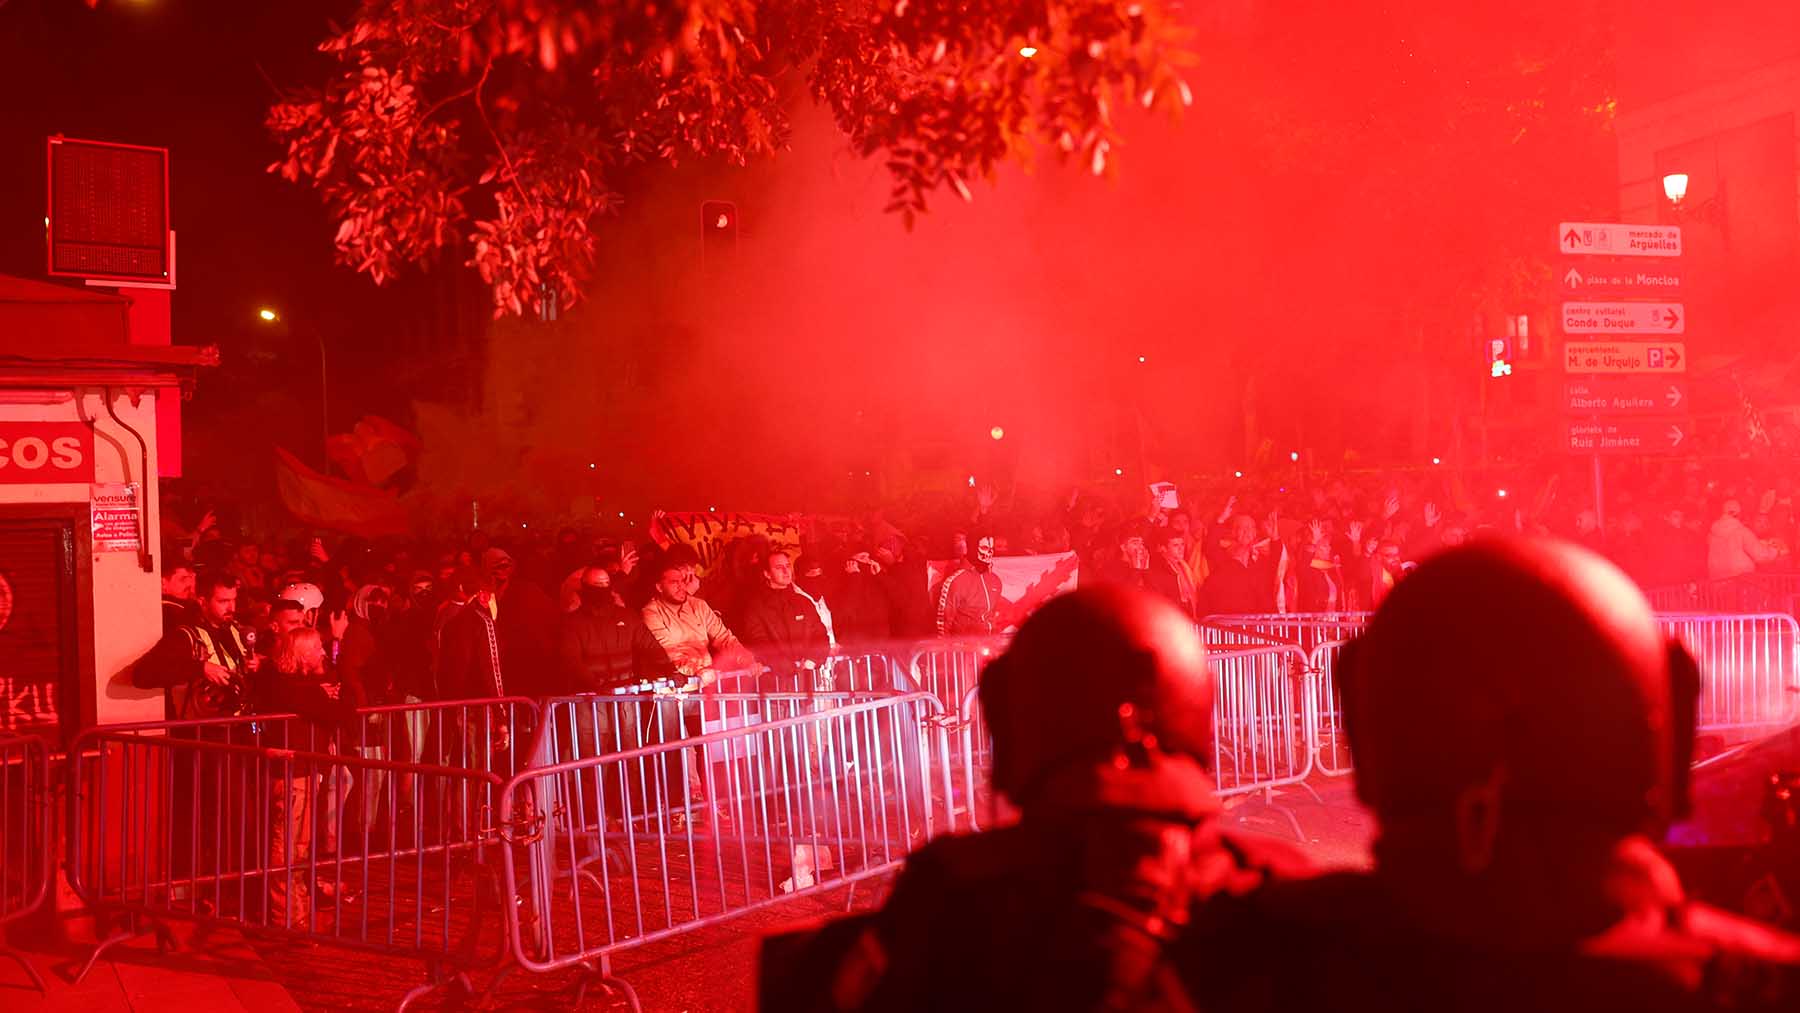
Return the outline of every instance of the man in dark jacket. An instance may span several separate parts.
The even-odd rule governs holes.
[[[1263,532],[1260,538],[1257,523],[1251,515],[1240,513],[1230,517],[1229,539],[1222,540],[1210,535],[1206,549],[1210,573],[1203,587],[1203,607],[1208,614],[1266,614],[1274,611],[1279,545],[1272,530]],[[1272,514],[1270,528],[1274,527]]]
[[[1305,862],[1281,845],[1227,831],[1206,767],[1212,757],[1212,678],[1194,625],[1169,603],[1149,593],[1104,583],[1053,599],[1026,620],[1006,653],[989,664],[980,683],[980,703],[993,739],[992,782],[1022,813],[1013,826],[935,840],[909,857],[882,911],[836,924],[817,934],[765,943],[760,1006],[770,1011],[1194,1010],[1164,951],[1195,908],[1210,897],[1254,889],[1272,876],[1304,870]]]
[[[1171,526],[1157,529],[1152,540],[1155,548],[1149,563],[1147,574],[1148,588],[1175,603],[1188,617],[1197,618],[1199,605],[1196,584],[1187,561],[1188,543],[1186,535]]]
[[[1687,809],[1700,673],[1685,648],[1662,633],[1645,598],[1618,568],[1573,543],[1493,537],[1439,553],[1394,588],[1361,637],[1343,650],[1337,666],[1344,720],[1356,761],[1355,792],[1379,823],[1374,869],[1273,886],[1256,896],[1217,904],[1176,949],[1205,1010],[1571,1011],[1800,1010],[1800,939],[1692,901],[1656,843]],[[1292,955],[1307,955],[1298,974]]]
[[[496,546],[484,550],[482,558],[484,574],[493,587],[493,610],[499,630],[503,665],[510,679],[513,691],[522,695],[541,696],[554,694],[559,676],[555,648],[559,611],[550,596],[534,581],[515,578],[515,562],[510,554]]]
[[[643,681],[672,676],[672,668],[663,671],[637,672],[639,659],[654,658],[661,650],[643,622],[639,611],[622,607],[612,592],[609,570],[597,565],[584,568],[579,588],[580,606],[562,619],[559,637],[559,653],[564,681],[562,690],[571,693],[606,693]]]
[[[775,549],[768,554],[762,576],[766,586],[745,598],[740,610],[739,635],[744,643],[754,649],[758,659],[769,666],[778,685],[791,685],[796,678],[801,688],[810,688],[812,675],[825,661],[829,652],[828,638],[818,611],[812,600],[794,589],[792,557],[784,550]]]

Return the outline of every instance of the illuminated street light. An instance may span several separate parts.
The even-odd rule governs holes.
[[[1431,461],[1432,465],[1441,465],[1441,459],[1437,457],[1433,457]]]
[[[1000,426],[996,425],[990,429],[990,435],[993,440],[998,441],[1003,439],[1005,434],[1004,429]]]
[[[1507,494],[1507,490],[1503,488],[1497,490],[1497,496],[1500,498],[1506,498]]]
[[[1139,355],[1137,358],[1138,363],[1143,364],[1147,362],[1147,357],[1143,355]]]
[[[1662,176],[1663,189],[1667,199],[1674,205],[1680,205],[1687,193],[1689,180],[1688,173],[1672,173]]]
[[[1290,462],[1298,462],[1300,457],[1299,452],[1295,451],[1290,453]]]
[[[330,461],[329,445],[328,378],[327,355],[322,335],[314,330],[313,335],[319,352],[320,372],[321,424],[325,450],[324,467],[328,472]],[[266,306],[257,310],[257,317],[264,325],[271,325],[283,322],[281,314],[274,308]],[[293,328],[289,325],[287,329],[291,334]]]
[[[1234,477],[1241,479],[1243,477],[1243,473],[1240,471],[1234,471]]]
[[[1034,58],[1038,51],[1036,47],[1030,46],[1024,46],[1019,49],[1019,55],[1024,58],[1029,59]]]
[[[1123,468],[1115,468],[1114,471],[1115,476],[1123,476]]]

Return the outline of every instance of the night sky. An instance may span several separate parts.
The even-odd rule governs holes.
[[[793,151],[746,170],[691,165],[632,178],[625,213],[605,233],[590,298],[552,331],[509,326],[494,346],[514,354],[479,387],[466,384],[483,319],[481,285],[459,266],[381,288],[332,263],[331,226],[313,193],[264,172],[278,154],[261,123],[275,86],[322,82],[328,66],[313,48],[355,5],[184,0],[11,0],[0,5],[0,185],[0,272],[42,277],[43,139],[51,133],[171,147],[181,287],[175,296],[176,341],[223,346],[228,366],[204,383],[192,417],[241,437],[246,412],[264,441],[316,446],[316,335],[333,350],[331,415],[338,430],[370,410],[413,424],[412,399],[472,405],[495,438],[493,475],[458,474],[462,486],[512,480],[518,462],[597,459],[650,499],[720,496],[743,506],[796,508],[846,475],[1009,468],[1049,484],[1111,475],[1115,463],[1147,472],[1238,466],[1252,451],[1251,430],[1332,452],[1358,440],[1391,457],[1429,455],[1444,412],[1472,394],[1477,340],[1466,320],[1407,328],[1474,292],[1498,308],[1506,295],[1483,293],[1483,256],[1532,252],[1553,221],[1615,211],[1617,175],[1610,135],[1532,134],[1519,146],[1482,147],[1509,132],[1446,125],[1512,103],[1518,66],[1548,67],[1541,87],[1611,91],[1615,59],[1607,5],[1523,1],[1448,12],[1424,0],[1365,7],[1312,0],[1218,3],[1197,8],[1196,104],[1180,122],[1132,117],[1116,180],[1096,181],[1047,157],[1029,172],[1008,166],[966,206],[946,194],[912,234],[880,211],[886,186],[878,162],[856,160],[822,114],[797,108]],[[697,277],[697,203],[710,197],[738,201],[744,233],[737,280],[712,287]],[[1638,58],[1617,75],[1639,95],[1659,91]],[[258,329],[253,314],[264,303],[284,310],[286,330]],[[189,438],[196,459],[218,435],[201,428]],[[986,434],[997,424],[1009,434],[1001,457]],[[1633,46],[1668,45],[1667,32]]]

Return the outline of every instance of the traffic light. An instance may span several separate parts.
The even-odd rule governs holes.
[[[702,248],[703,263],[726,260],[736,253],[739,221],[737,209],[733,203],[725,201],[704,201],[701,208]]]

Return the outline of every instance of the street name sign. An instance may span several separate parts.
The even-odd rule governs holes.
[[[1570,373],[1670,373],[1686,371],[1686,354],[1684,342],[1651,343],[1641,342],[1570,342],[1564,344],[1564,371]]]
[[[1635,263],[1596,259],[1586,263],[1568,262],[1559,278],[1563,296],[1572,299],[1585,299],[1613,297],[1656,299],[1679,299],[1682,293],[1682,275],[1677,262],[1641,261]]]
[[[1678,257],[1682,254],[1681,231],[1679,226],[1639,225],[1634,224],[1565,222],[1559,224],[1557,232],[1559,251],[1566,255],[1591,255],[1645,257]]]
[[[1680,334],[1685,332],[1686,317],[1684,304],[1664,302],[1564,302],[1562,306],[1562,327],[1565,334],[1607,333],[1657,333]]]
[[[1596,420],[1571,420],[1565,423],[1566,446],[1570,452],[1586,454],[1634,454],[1675,452],[1680,449],[1692,433],[1691,420],[1685,417]]]
[[[1685,378],[1642,375],[1572,377],[1564,381],[1564,411],[1569,414],[1606,416],[1662,414],[1685,411],[1689,399]]]

